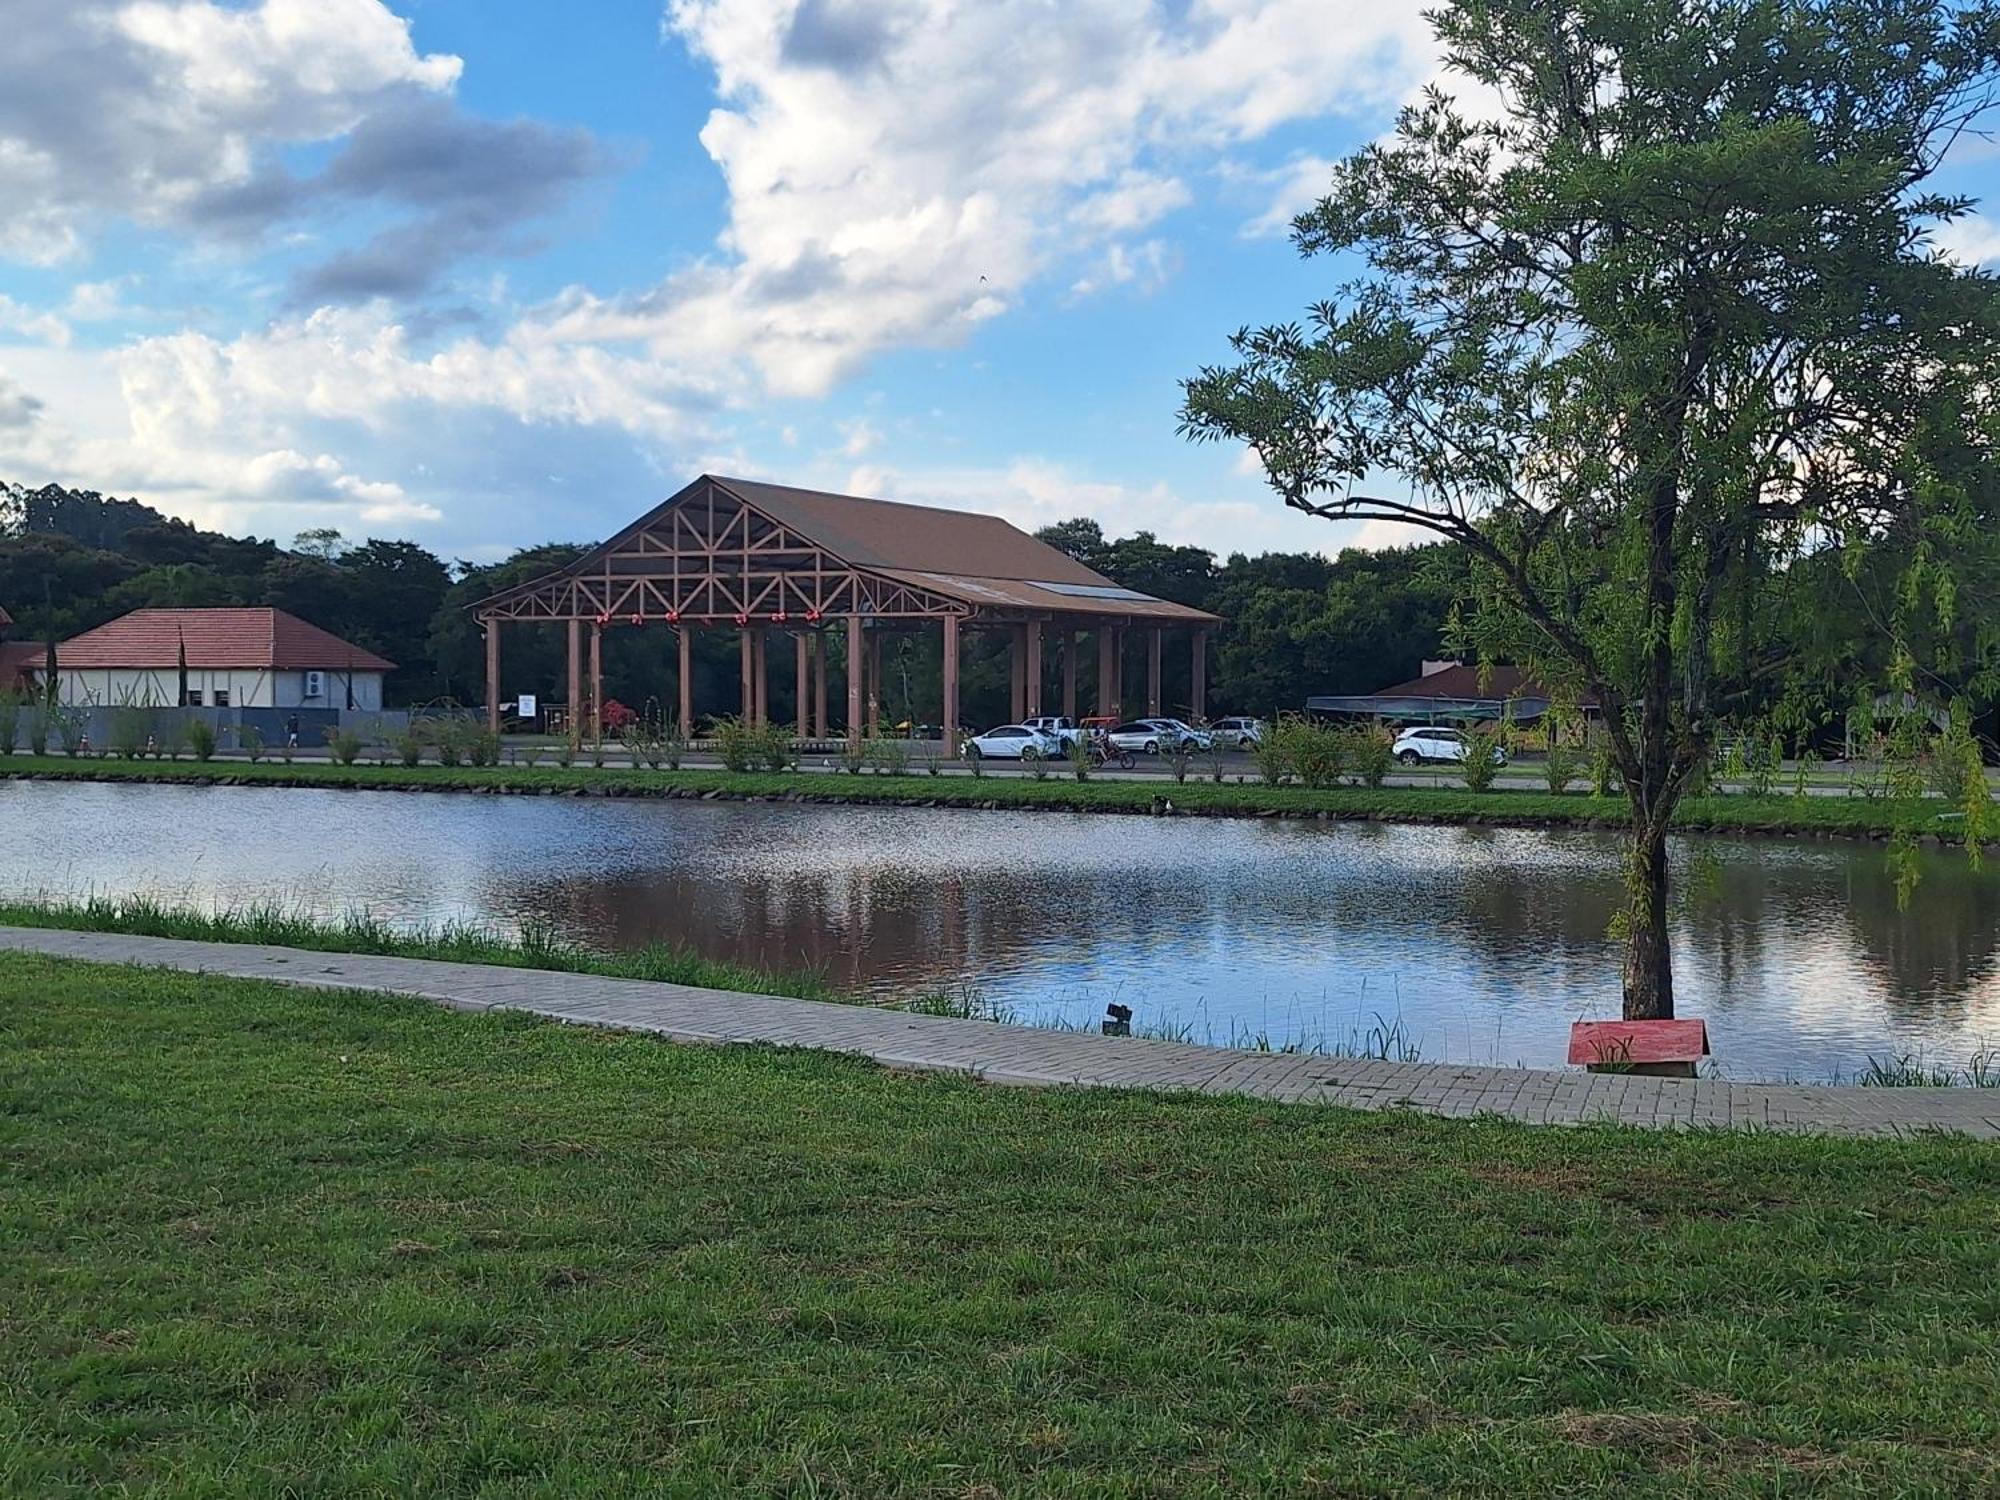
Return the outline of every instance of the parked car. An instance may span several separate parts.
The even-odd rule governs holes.
[[[1108,731],[1106,737],[1111,745],[1119,750],[1158,755],[1162,746],[1176,743],[1174,734],[1156,721],[1140,720],[1119,724]]]
[[[1264,736],[1265,726],[1261,719],[1237,716],[1224,718],[1215,722],[1211,727],[1211,735],[1226,746],[1233,746],[1239,749],[1248,749],[1260,743]]]
[[[1394,742],[1392,753],[1398,762],[1405,765],[1414,765],[1426,762],[1461,763],[1467,758],[1467,745],[1465,733],[1459,729],[1430,726],[1415,726],[1402,731]],[[1496,745],[1493,752],[1494,764],[1505,765],[1508,759],[1505,749]]]
[[[1170,718],[1149,718],[1140,722],[1158,726],[1166,736],[1164,743],[1169,747],[1177,741],[1198,750],[1207,750],[1210,746],[1212,738],[1208,730],[1198,729],[1181,720]]]
[[[1074,719],[1068,716],[1040,716],[1023,720],[1024,727],[1034,729],[1059,741],[1065,752],[1081,737],[1082,731]]]
[[[966,751],[969,758],[979,758],[1031,760],[1059,757],[1063,753],[1061,740],[1023,723],[997,727],[967,739]]]

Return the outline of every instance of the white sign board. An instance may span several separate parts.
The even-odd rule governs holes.
[[[519,695],[516,707],[516,716],[522,719],[531,719],[537,716],[538,708],[536,695]]]

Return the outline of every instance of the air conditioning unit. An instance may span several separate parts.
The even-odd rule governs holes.
[[[323,671],[312,670],[304,673],[304,696],[309,699],[318,698],[325,696],[325,675]]]

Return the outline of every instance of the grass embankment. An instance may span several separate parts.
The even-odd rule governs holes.
[[[146,1489],[251,1496],[303,1493],[1006,1495],[1481,1493],[1973,1494],[2000,1483],[2000,1291],[1990,1274],[2000,1155],[1969,1143],[1564,1131],[1116,1091],[1000,1091],[803,1052],[703,1048],[360,995],[0,954],[0,1320],[0,1492],[37,1495]]]
[[[94,896],[82,899],[0,899],[0,926],[120,933],[198,941],[269,945],[314,951],[380,955],[580,973],[841,1003],[894,1004],[932,1014],[973,1014],[974,1001],[944,992],[923,992],[892,1002],[839,990],[814,970],[769,971],[712,959],[688,949],[657,943],[626,951],[599,950],[562,937],[552,922],[526,922],[515,935],[466,921],[397,926],[362,910],[327,919],[275,903],[209,911],[138,896],[109,898]]]
[[[1053,770],[1044,781],[1021,776],[852,775],[817,772],[660,771],[582,766],[414,767],[318,762],[176,761],[14,756],[0,759],[0,779],[165,782],[459,792],[794,800],[835,803],[940,805],[1115,813],[1152,813],[1169,801],[1177,814],[1248,817],[1285,816],[1429,823],[1565,827],[1616,826],[1625,817],[1622,799],[1510,789],[1478,793],[1441,786],[1313,789],[1248,782],[1095,779],[1081,783]],[[1916,804],[1869,798],[1730,795],[1688,799],[1677,812],[1677,825],[1693,831],[1791,833],[1875,838],[1912,825],[1952,837],[1953,825],[1942,803]]]

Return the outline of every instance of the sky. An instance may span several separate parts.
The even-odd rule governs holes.
[[[286,540],[308,527],[416,539],[447,556],[482,563],[528,544],[601,538],[705,470],[993,512],[1030,527],[1077,515],[1226,553],[1378,544],[1401,536],[1285,513],[1243,450],[1189,444],[1174,431],[1180,380],[1225,357],[1232,329],[1293,318],[1342,279],[1339,268],[1298,258],[1287,223],[1326,187],[1329,163],[1380,134],[1438,68],[1419,3],[1312,0],[30,0],[6,0],[0,66],[0,478],[128,494],[204,526]],[[1968,261],[2000,258],[2000,228],[1974,216],[1950,228],[1950,248]]]

